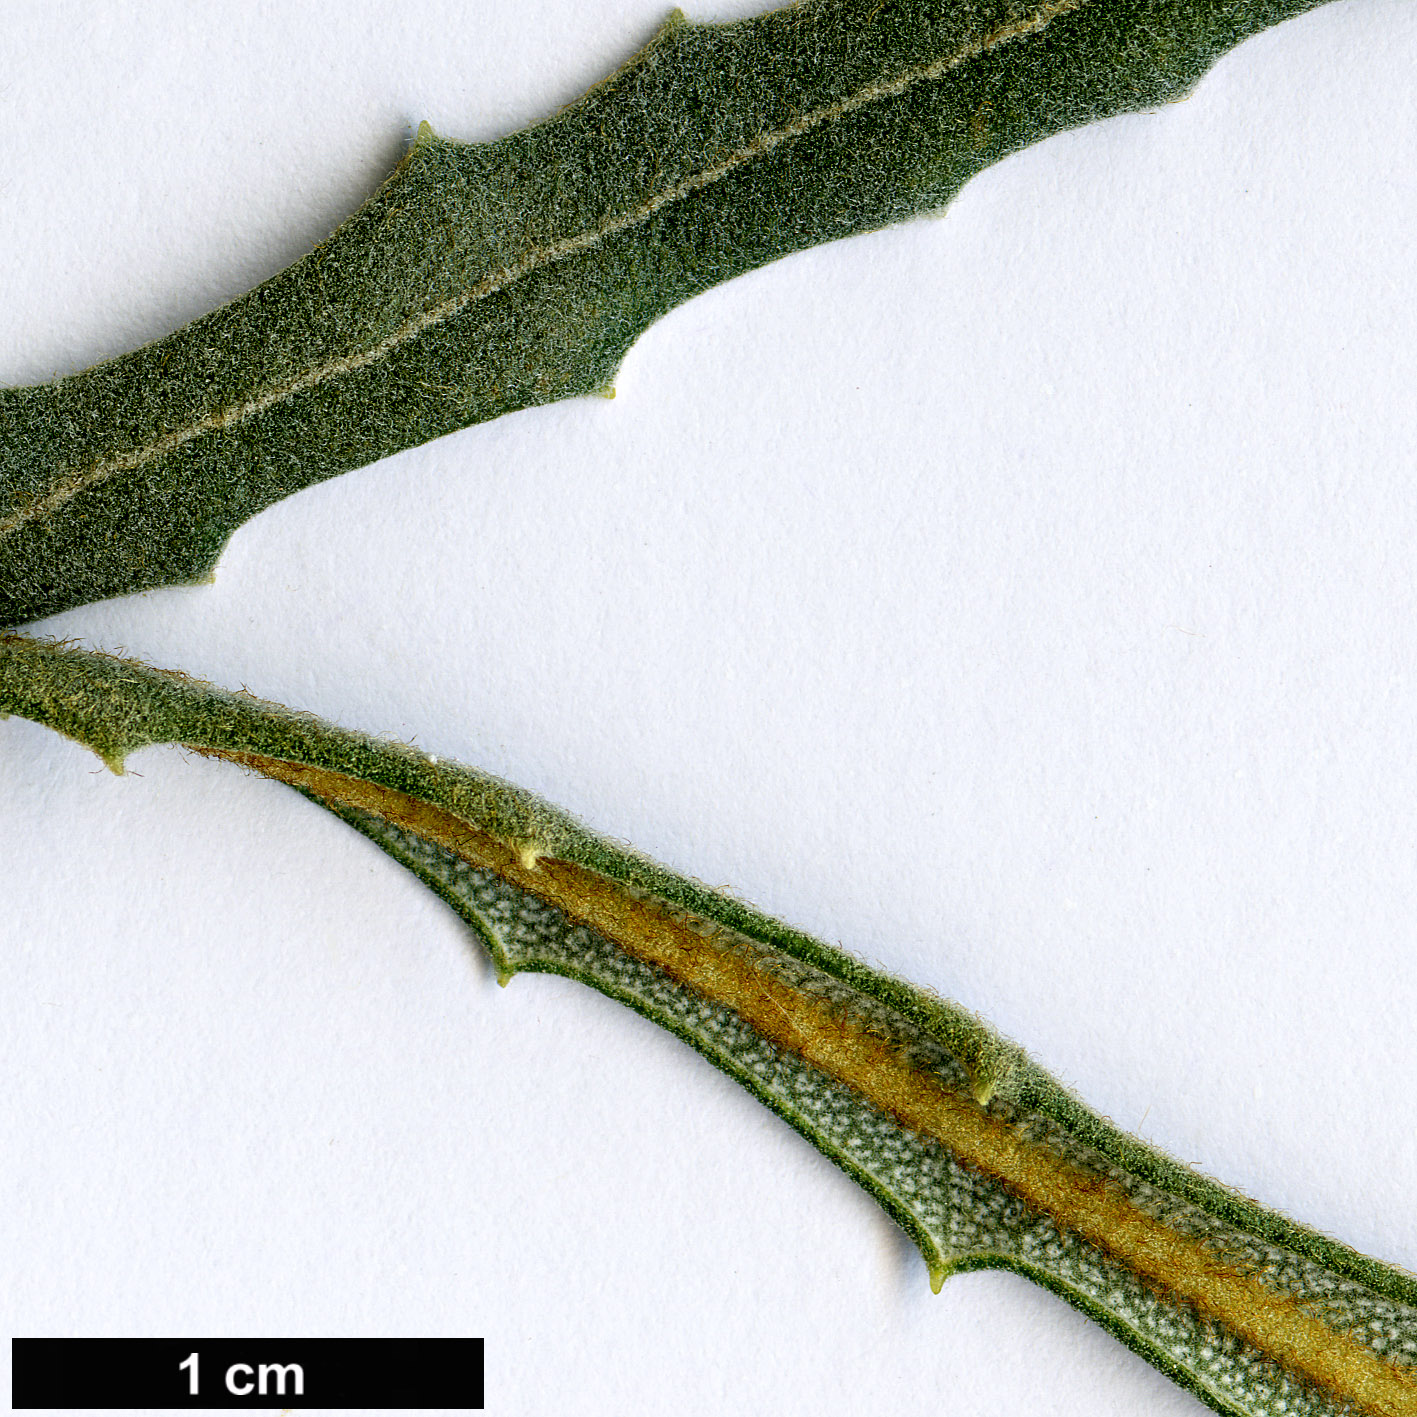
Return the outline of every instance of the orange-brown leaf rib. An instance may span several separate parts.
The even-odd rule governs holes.
[[[1225,1325],[1277,1364],[1372,1417],[1417,1417],[1417,1372],[1388,1362],[1251,1275],[1229,1265],[1198,1237],[1174,1231],[1138,1206],[1120,1186],[1021,1136],[1014,1128],[909,1059],[902,1051],[815,995],[777,978],[743,950],[716,938],[717,927],[626,892],[620,885],[571,862],[538,856],[525,843],[500,843],[449,812],[417,798],[326,770],[253,755],[216,752],[335,804],[360,808],[429,839],[557,907],[699,994],[732,1009],[774,1044],[792,1051],[905,1124],[940,1141],[963,1163],[989,1175],[1166,1295]]]

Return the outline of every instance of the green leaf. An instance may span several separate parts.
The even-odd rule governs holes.
[[[522,970],[563,974],[587,983],[668,1028],[772,1108],[874,1196],[920,1247],[937,1286],[950,1272],[987,1267],[1010,1269],[1051,1288],[1219,1412],[1237,1414],[1368,1412],[1396,1417],[1417,1411],[1417,1281],[1222,1188],[1113,1127],[973,1016],[599,836],[526,792],[411,749],[330,727],[308,716],[109,656],[15,636],[0,638],[0,709],[40,721],[93,748],[115,771],[141,746],[174,741],[286,781],[363,832],[437,891],[482,937],[503,980]]]
[[[557,117],[488,145],[443,141],[426,128],[382,190],[308,257],[251,293],[159,342],[51,385],[0,391],[0,624],[15,624],[109,595],[205,579],[234,528],[265,506],[319,480],[510,410],[605,389],[635,337],[674,305],[721,281],[793,251],[940,208],[982,167],[1053,132],[1182,96],[1219,54],[1266,26],[1310,8],[1317,0],[1088,0],[950,5],[912,0],[820,0],[743,22],[695,26],[676,16],[632,62]]]

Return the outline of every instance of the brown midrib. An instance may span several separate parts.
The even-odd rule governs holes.
[[[242,764],[340,805],[357,807],[438,844],[560,909],[701,995],[736,1012],[765,1038],[799,1056],[909,1127],[938,1139],[961,1161],[998,1181],[1139,1277],[1223,1324],[1290,1372],[1378,1417],[1417,1417],[1417,1374],[1391,1364],[1253,1277],[1226,1264],[1198,1238],[1173,1231],[1135,1204],[1121,1187],[1041,1147],[910,1062],[897,1047],[755,965],[743,952],[714,943],[712,924],[701,934],[652,901],[631,897],[613,882],[573,863],[537,855],[526,843],[500,843],[442,807],[338,773],[252,754],[198,749]]]

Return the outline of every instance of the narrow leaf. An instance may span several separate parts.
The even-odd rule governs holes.
[[[1065,128],[1180,97],[1221,53],[1266,26],[1310,8],[1319,0],[815,0],[724,26],[690,24],[677,14],[632,62],[553,119],[486,145],[446,141],[425,128],[382,189],[313,253],[254,291],[153,345],[49,385],[0,390],[0,625],[13,625],[102,597],[207,578],[232,530],[267,505],[317,481],[504,412],[606,388],[629,346],[650,323],[692,294],[793,251],[941,208],[974,173],[1007,154]]]
[[[138,747],[174,741],[286,782],[362,831],[439,893],[483,939],[504,982],[520,971],[553,972],[581,980],[670,1029],[774,1110],[873,1195],[920,1247],[937,1288],[951,1272],[986,1267],[1014,1270],[1058,1293],[1217,1411],[1232,1414],[1417,1414],[1417,1281],[1240,1197],[1113,1127],[965,1009],[931,996],[600,837],[537,798],[493,778],[266,703],[116,658],[17,636],[0,637],[0,708],[45,723],[91,747],[116,771]]]

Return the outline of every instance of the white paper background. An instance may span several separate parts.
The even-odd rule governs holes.
[[[1417,1270],[1417,861],[1417,667],[1413,239],[1417,221],[1417,10],[1399,0],[1343,0],[1244,45],[1184,103],[1058,138],[985,173],[945,216],[792,258],[700,298],[654,327],[626,360],[617,395],[510,416],[323,485],[270,510],[237,534],[212,585],[79,609],[42,627],[402,738],[508,776],[674,865],[979,1009],[1120,1123],[1263,1200],[1384,1258]],[[678,1042],[579,986],[528,976],[499,991],[456,918],[371,846],[284,789],[168,749],[144,752],[122,781],[41,728],[0,723],[0,996],[4,999],[0,1334],[486,1335],[489,1412],[1184,1414],[1200,1407],[1058,1301],[1009,1276],[962,1276],[934,1298],[914,1250],[844,1176]],[[0,27],[0,381],[41,381],[152,339],[278,270],[324,235],[378,185],[423,117],[449,137],[486,138],[549,113],[621,62],[663,17],[661,1],[11,4]]]

